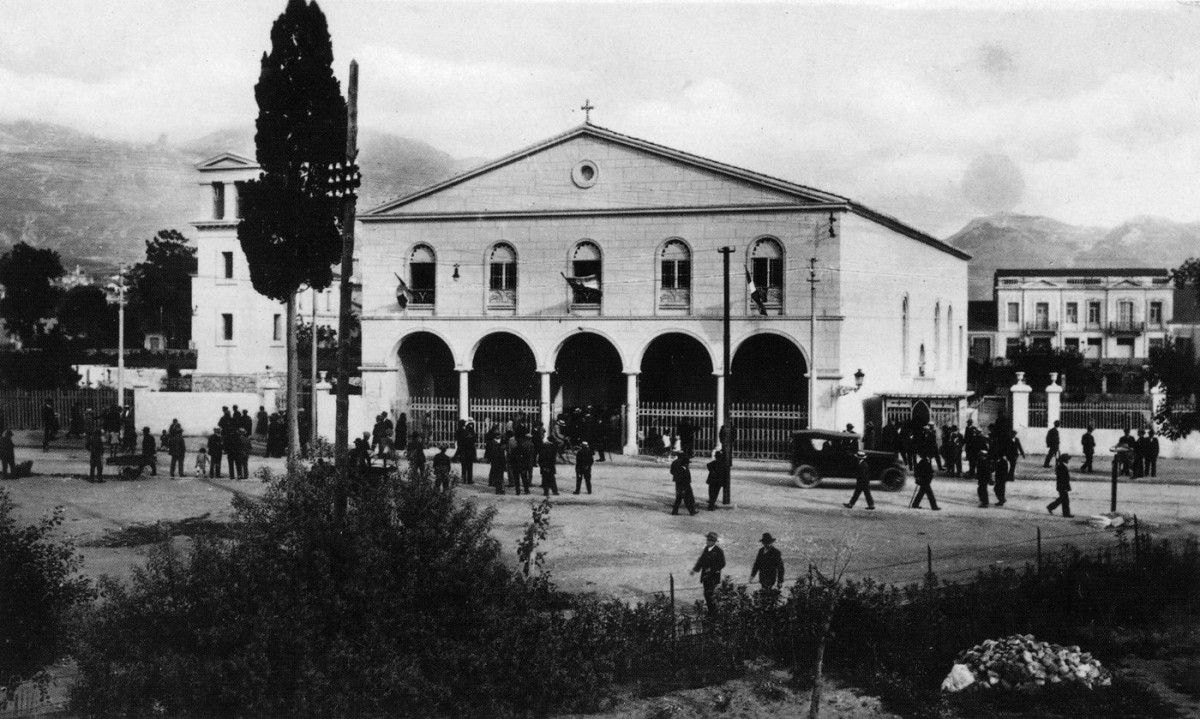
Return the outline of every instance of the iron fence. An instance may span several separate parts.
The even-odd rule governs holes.
[[[1063,428],[1081,429],[1091,426],[1097,429],[1121,430],[1127,428],[1134,430],[1152,428],[1153,407],[1151,399],[1148,397],[1143,400],[1121,401],[1062,402],[1059,422]],[[1031,426],[1035,426],[1031,416]]]
[[[87,430],[88,417],[99,418],[105,410],[117,403],[117,391],[113,388],[35,391],[17,390],[0,391],[0,425],[15,430],[42,429],[42,409],[46,400],[50,400],[56,414],[61,431],[66,432],[74,430],[70,425],[72,408],[78,403]],[[124,406],[133,407],[133,389],[126,389]]]
[[[1031,395],[1029,399],[1028,420],[1028,426],[1033,427],[1048,427],[1048,418],[1047,401],[1045,395],[1037,396]]]
[[[745,403],[736,403],[731,406],[730,416],[736,431],[734,446],[734,456],[739,458],[786,459],[791,457],[791,433],[808,427],[807,408],[797,405]]]
[[[638,404],[637,433],[640,452],[651,454],[664,452],[675,444],[682,420],[687,418],[694,429],[694,451],[698,454],[711,454],[717,443],[715,424],[716,403],[678,402],[647,402]],[[661,442],[653,439],[656,435],[662,438]]]
[[[457,398],[422,396],[414,396],[409,399],[407,419],[407,427],[410,434],[416,432],[421,433],[427,445],[445,442],[450,443],[454,442],[458,418],[458,405]],[[403,446],[402,442],[397,438],[398,445]]]
[[[470,398],[469,402],[470,414],[475,420],[477,429],[481,434],[487,431],[492,425],[502,423],[523,415],[531,428],[533,420],[540,418],[540,400],[504,398]]]

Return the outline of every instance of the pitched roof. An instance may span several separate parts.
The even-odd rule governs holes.
[[[259,167],[258,163],[254,160],[238,154],[230,152],[226,152],[198,162],[194,166],[197,170],[202,171],[217,169],[230,169],[241,166],[247,169],[254,169]]]
[[[803,202],[837,206],[964,260],[971,259],[969,255],[884,213],[869,208],[845,197],[706,158],[611,130],[589,123],[585,123],[560,134],[524,148],[445,180],[358,214],[361,219],[386,216],[388,212],[496,169],[514,163],[544,150],[580,137],[598,138],[753,184],[789,194]]]
[[[1169,276],[1169,271],[1161,268],[1058,268],[1030,269],[997,269],[994,273],[994,278],[1005,277],[1138,277],[1152,276],[1157,277]]]

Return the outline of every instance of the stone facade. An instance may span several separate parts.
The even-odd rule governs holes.
[[[715,377],[711,402],[724,396],[722,330],[723,282],[722,247],[731,247],[731,358],[737,369],[741,350],[756,352],[744,372],[771,365],[773,352],[796,357],[787,375],[755,377],[758,395],[802,396],[816,428],[863,422],[865,400],[889,395],[963,397],[966,383],[967,256],[918,231],[842,197],[735,168],[589,125],[583,126],[360,216],[359,243],[363,285],[364,411],[403,410],[414,374],[402,358],[407,340],[428,337],[456,374],[461,414],[469,412],[471,374],[511,359],[490,357],[494,335],[514,335],[528,364],[544,418],[564,405],[560,378],[581,368],[565,366],[563,359],[585,334],[614,353],[609,382],[620,381],[619,400],[634,417],[639,396],[646,392],[647,358],[668,334],[695,348],[688,362]],[[600,300],[586,303],[563,278],[588,274],[595,265],[579,264],[580,257],[599,261]],[[760,314],[747,280],[750,271],[764,287],[766,314]],[[680,283],[665,264],[685,257],[688,282]],[[397,276],[409,287],[407,307],[397,303]],[[849,390],[858,369],[866,376],[860,391]],[[571,353],[570,363],[587,365],[592,358]],[[511,271],[517,279],[513,288],[497,278]],[[815,299],[810,282],[810,258],[815,258]],[[498,255],[512,261],[508,268],[496,269]]]

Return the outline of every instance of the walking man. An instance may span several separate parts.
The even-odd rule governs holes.
[[[1073,517],[1070,508],[1069,494],[1071,490],[1069,471],[1067,465],[1070,458],[1070,454],[1060,454],[1055,468],[1056,476],[1056,489],[1058,493],[1058,498],[1046,506],[1048,511],[1052,515],[1057,507],[1062,506],[1062,517]]]
[[[1007,447],[1006,451],[999,453],[996,459],[993,475],[994,481],[994,492],[996,500],[996,506],[1003,506],[1006,501],[1006,485],[1011,477],[1011,471],[1007,453]]]
[[[928,497],[931,510],[940,511],[931,487],[934,474],[933,468],[927,457],[921,457],[914,471],[914,476],[918,489],[910,508],[920,509],[923,498]]]
[[[699,558],[692,569],[691,574],[699,573],[709,618],[715,618],[717,614],[717,608],[715,598],[715,591],[721,580],[721,573],[725,565],[724,553],[718,545],[719,535],[715,532],[709,532],[706,536],[706,545]]]
[[[989,487],[993,482],[992,472],[993,470],[993,464],[989,453],[987,449],[982,449],[979,453],[976,470],[977,488],[977,495],[980,508],[986,508],[990,506]]]
[[[1095,427],[1089,424],[1084,435],[1080,438],[1084,457],[1084,461],[1080,469],[1081,472],[1092,473],[1093,469],[1093,459],[1095,451],[1096,441],[1093,433]]]
[[[775,541],[771,533],[763,533],[761,540],[762,546],[758,552],[750,574],[750,581],[753,581],[756,575],[759,577],[760,585],[763,591],[769,591],[777,594],[782,587],[784,579],[784,565],[780,551],[773,546]]]
[[[842,506],[852,510],[861,494],[867,503],[866,509],[871,510],[875,509],[874,502],[869,487],[870,480],[869,469],[865,459],[861,459],[859,463],[857,471],[856,485],[850,501]]]
[[[713,458],[707,465],[708,473],[706,481],[708,488],[708,511],[715,511],[717,500],[723,487],[725,486],[728,469],[726,465],[725,454],[723,450],[717,450]]]
[[[1059,428],[1060,422],[1055,420],[1052,427],[1047,431],[1045,442],[1046,442],[1047,452],[1044,463],[1044,468],[1050,468],[1051,462],[1059,453],[1060,443]]]
[[[691,486],[691,473],[688,465],[689,457],[687,453],[681,451],[677,453],[676,458],[670,466],[670,471],[675,485],[675,499],[672,514],[678,515],[681,502],[686,505],[690,515],[697,514],[693,492]]]
[[[583,441],[576,453],[576,487],[574,494],[578,495],[582,485],[586,484],[587,493],[592,495],[592,469],[594,462],[595,455],[588,442]]]
[[[1006,446],[1008,465],[1008,481],[1015,481],[1015,473],[1018,456],[1022,458],[1026,456],[1019,438],[1019,434],[1016,430],[1012,430],[1010,440]]]

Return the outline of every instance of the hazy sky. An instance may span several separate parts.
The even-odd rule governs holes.
[[[345,79],[350,58],[360,63],[360,121],[362,126],[425,141],[457,157],[493,158],[581,124],[583,99],[592,100],[594,123],[611,129],[850,197],[942,237],[975,216],[1002,210],[1046,215],[1077,224],[1111,225],[1141,214],[1200,221],[1200,2],[1089,2],[991,3],[986,10],[945,3],[486,3],[325,0],[339,76]],[[251,126],[256,113],[252,90],[272,23],[286,0],[3,0],[0,4],[0,120],[34,119],[60,123],[110,138],[187,140],[226,127]]]

